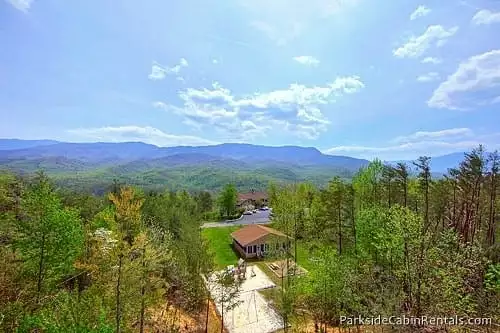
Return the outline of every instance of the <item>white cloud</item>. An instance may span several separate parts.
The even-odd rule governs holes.
[[[392,140],[391,142],[396,143],[407,143],[432,139],[450,139],[464,137],[470,137],[474,134],[472,130],[468,128],[451,128],[453,129],[448,129],[436,131],[419,131],[407,136],[400,136]]]
[[[391,160],[414,159],[420,156],[437,156],[457,152],[463,152],[472,149],[485,142],[473,140],[469,140],[467,141],[450,142],[442,141],[425,141],[397,144],[398,145],[378,146],[341,146],[333,147],[324,151],[324,153],[334,155],[343,155],[354,156],[367,159],[380,158],[384,160]]]
[[[320,61],[317,59],[311,56],[296,56],[298,57],[294,57],[293,60],[304,65],[312,66],[316,66],[319,65]]]
[[[419,5],[416,10],[411,14],[410,19],[410,20],[414,20],[420,17],[422,17],[428,15],[431,11],[429,8],[423,5]]]
[[[442,60],[438,58],[432,57],[428,57],[424,58],[421,62],[423,63],[438,64],[442,63]]]
[[[151,72],[148,77],[148,78],[152,80],[161,80],[165,78],[166,74],[166,70],[162,67],[156,64],[154,64],[153,63]]]
[[[485,25],[495,23],[499,23],[500,21],[500,12],[491,12],[493,11],[483,9],[477,12],[472,19],[472,22],[477,25],[481,25],[483,24]]]
[[[426,31],[421,35],[417,37],[413,36],[403,45],[393,51],[393,55],[397,57],[403,58],[407,57],[412,58],[416,58],[422,56],[430,47],[434,46],[440,47],[451,37],[458,31],[458,27],[453,27],[447,30],[440,25],[433,25],[428,27]]]
[[[179,96],[183,103],[182,107],[175,106],[155,101],[154,106],[182,116],[192,123],[197,123],[203,126],[210,126],[219,130],[229,132],[240,137],[250,135],[254,136],[264,135],[273,128],[282,128],[298,136],[311,138],[315,138],[321,133],[325,131],[330,122],[321,111],[321,106],[335,102],[342,95],[356,93],[365,86],[358,77],[340,77],[330,83],[323,86],[306,86],[294,83],[285,89],[257,93],[250,95],[234,96],[230,90],[223,87],[217,82],[213,83],[211,88],[205,88],[199,89],[189,88],[180,92]]]
[[[429,73],[422,75],[418,76],[417,79],[418,82],[428,82],[435,81],[440,79],[440,75],[436,72],[429,72]]]
[[[455,72],[439,85],[428,102],[429,107],[437,108],[460,109],[467,109],[490,103],[498,96],[498,91],[500,84],[500,50],[493,50],[482,54],[471,57],[460,64]],[[477,97],[480,92],[481,98]]]
[[[134,126],[120,126],[116,127],[82,128],[68,130],[67,132],[76,136],[92,140],[111,142],[142,142],[152,144],[159,146],[199,145],[206,145],[215,144],[215,142],[194,136],[168,134],[156,128],[147,126],[146,127]]]
[[[5,0],[9,3],[14,7],[19,10],[24,11],[22,12],[27,12],[30,8],[33,1],[34,0]]]
[[[212,62],[214,65],[218,64],[218,60],[217,59],[213,59]]]
[[[324,86],[313,86],[309,87],[299,84],[292,84],[286,89],[273,91],[266,93],[260,93],[241,99],[236,102],[236,106],[252,106],[258,108],[264,108],[277,107],[285,109],[295,105],[305,107],[315,105],[327,104],[334,101],[337,96],[345,94],[355,93],[365,86],[357,76],[351,77],[339,77],[333,82]]]
[[[500,146],[499,141],[500,133],[494,133],[479,135],[475,135],[471,129],[467,128],[453,128],[437,131],[420,131],[406,136],[402,136],[392,139],[386,144],[375,146],[364,146],[360,145],[340,146],[333,147],[324,151],[324,153],[335,155],[347,155],[370,159],[377,157],[386,160],[391,160],[414,159],[420,156],[438,156],[451,153],[468,151],[476,147],[480,144],[484,145],[489,149],[498,149]]]
[[[170,74],[178,74],[181,70],[184,67],[188,67],[188,63],[186,59],[185,58],[181,58],[178,64],[172,67],[166,67],[159,64],[155,62],[153,62],[151,73],[148,76],[149,79],[154,80],[161,80],[165,79],[166,76]],[[182,82],[182,77],[181,80]]]
[[[186,59],[185,58],[181,58],[180,61],[179,65],[182,67],[187,67],[188,65],[188,63]]]

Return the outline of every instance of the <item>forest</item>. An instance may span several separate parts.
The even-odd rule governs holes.
[[[388,166],[377,159],[361,169],[349,180],[337,177],[324,180],[324,187],[309,183],[281,184],[270,183],[267,190],[273,213],[272,225],[291,237],[290,246],[279,256],[308,268],[308,273],[301,276],[285,276],[281,282],[279,292],[272,296],[276,308],[283,319],[285,332],[317,332],[330,332],[332,327],[346,326],[339,320],[343,316],[413,316],[479,318],[492,318],[491,325],[464,325],[459,331],[498,331],[500,319],[500,234],[498,221],[499,203],[498,197],[500,157],[497,152],[488,153],[480,146],[465,155],[460,165],[438,179],[433,179],[429,157],[421,157],[411,165],[403,163]],[[211,312],[210,297],[202,279],[216,269],[210,242],[202,236],[200,227],[207,215],[230,216],[236,212],[236,187],[229,183],[216,197],[208,192],[173,191],[166,188],[160,191],[149,191],[117,182],[110,184],[108,192],[102,196],[57,186],[43,171],[30,176],[1,172],[0,177],[0,261],[0,331],[14,332],[222,332],[221,316]],[[450,331],[448,327],[388,326],[388,331]],[[305,250],[307,257],[299,256]]]

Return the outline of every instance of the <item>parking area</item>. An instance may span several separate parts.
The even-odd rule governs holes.
[[[223,227],[243,225],[254,224],[266,224],[270,223],[270,210],[262,211],[259,210],[251,215],[244,215],[239,219],[230,221],[218,222],[209,222],[202,225],[202,228],[219,227]]]
[[[278,313],[271,307],[259,291],[270,288],[275,288],[276,286],[262,270],[255,265],[249,265],[246,270],[245,279],[241,286],[239,298],[240,303],[234,309],[224,311],[224,318],[225,326],[229,333],[265,333],[274,332],[283,327],[282,319]],[[222,306],[219,301],[222,287],[215,282],[215,272],[206,282],[216,305],[217,311],[221,314],[222,310]]]

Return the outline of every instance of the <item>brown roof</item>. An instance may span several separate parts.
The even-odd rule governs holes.
[[[231,237],[237,241],[240,245],[245,246],[259,239],[264,236],[271,234],[284,237],[288,237],[286,235],[279,231],[265,226],[253,224],[254,225],[248,225],[232,233]]]
[[[240,201],[251,200],[255,200],[267,199],[267,193],[263,192],[251,192],[247,193],[239,193],[238,196],[238,200]]]

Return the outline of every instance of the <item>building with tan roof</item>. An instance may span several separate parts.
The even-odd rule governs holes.
[[[260,192],[253,190],[251,192],[247,193],[239,193],[238,196],[238,200],[237,204],[239,208],[240,207],[247,209],[245,210],[251,210],[255,208],[258,208],[262,206],[267,206],[268,204],[268,198],[267,193],[263,192]]]
[[[262,225],[252,224],[253,225],[248,225],[232,233],[231,236],[233,240],[233,245],[243,258],[247,258],[262,257],[274,251],[284,250],[289,244],[290,237],[279,231]]]

